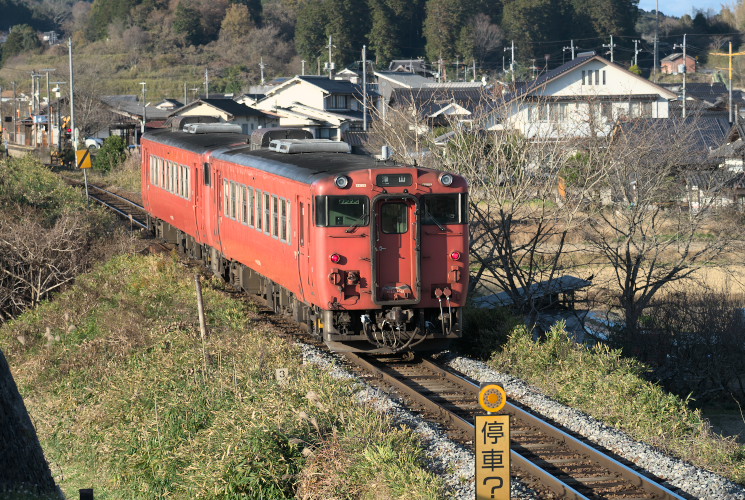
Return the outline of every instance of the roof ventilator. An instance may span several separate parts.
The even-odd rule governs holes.
[[[240,125],[228,123],[189,123],[184,126],[183,131],[194,134],[219,133],[235,133],[239,134],[242,133],[242,129]]]
[[[312,153],[323,152],[346,153],[350,153],[351,149],[348,143],[344,142],[327,139],[284,139],[282,140],[272,140],[269,145],[269,149],[276,152],[292,154],[295,153]]]

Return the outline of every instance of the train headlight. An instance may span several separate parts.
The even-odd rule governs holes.
[[[337,176],[335,179],[335,183],[338,188],[342,189],[347,188],[350,184],[350,180],[348,177],[341,175],[343,176]]]
[[[450,255],[450,258],[455,261],[459,261],[460,260],[462,256],[461,252],[457,251],[452,251]]]
[[[453,184],[454,179],[452,175],[453,174],[445,173],[440,175],[440,179],[441,184],[445,186],[449,186]]]
[[[337,264],[341,261],[341,257],[339,254],[335,253],[334,253],[330,255],[330,259],[332,263]]]

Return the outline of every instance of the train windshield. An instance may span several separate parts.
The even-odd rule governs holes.
[[[436,225],[463,224],[467,223],[468,207],[466,193],[457,193],[455,194],[447,194],[425,195],[421,197],[421,201],[423,217],[423,224],[428,225]]]
[[[316,196],[316,225],[322,227],[334,227],[367,226],[369,219],[369,199],[365,196],[353,196]]]

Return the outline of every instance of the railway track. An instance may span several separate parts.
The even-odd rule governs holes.
[[[568,433],[509,402],[502,412],[511,416],[511,451],[513,468],[523,480],[546,498],[635,500],[648,499],[687,499]],[[425,416],[442,424],[454,440],[471,446],[474,436],[474,416],[483,412],[477,402],[479,385],[425,357],[412,359],[375,357],[351,353],[342,353],[362,377],[371,384],[400,394],[412,408],[419,411]],[[89,196],[131,222],[133,226],[148,228],[148,219],[146,213],[141,205],[100,187],[89,185]],[[310,341],[318,347],[323,347],[320,342]]]
[[[135,202],[103,188],[88,183],[88,196],[95,201],[118,214],[122,218],[129,220],[132,225],[144,229],[149,229],[148,215],[144,208],[139,204]],[[65,181],[74,186],[81,187],[85,184],[77,180],[66,178]]]
[[[524,481],[548,498],[636,500],[645,499],[679,499],[686,498],[668,489],[624,464],[551,424],[509,403],[501,413],[510,415],[512,464]],[[445,426],[453,439],[470,445],[474,437],[474,416],[483,412],[478,404],[479,385],[425,358],[418,358],[408,361],[398,358],[379,358],[351,353],[343,354],[368,382],[394,391],[402,396],[414,408]]]

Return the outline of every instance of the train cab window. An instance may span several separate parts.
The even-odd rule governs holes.
[[[336,227],[367,226],[369,219],[369,199],[365,196],[318,196],[315,198],[316,206],[316,225],[320,227]]]
[[[422,223],[425,225],[436,225],[463,224],[467,223],[468,206],[467,201],[467,196],[464,192],[463,193],[449,194],[426,195],[421,197],[422,215]]]
[[[382,232],[386,234],[405,234],[408,230],[408,206],[406,203],[398,202],[391,202],[382,204],[381,209],[380,220]]]

